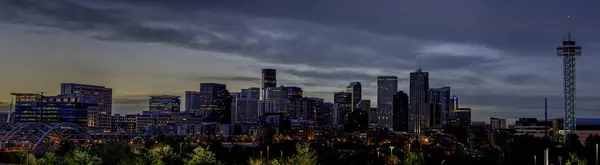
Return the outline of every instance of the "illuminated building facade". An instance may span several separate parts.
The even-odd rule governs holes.
[[[177,131],[177,126],[186,125],[202,125],[202,118],[196,117],[190,113],[181,113],[183,112],[175,113],[162,113],[159,111],[144,111],[141,115],[137,116],[136,131],[142,133],[147,132],[144,134],[157,135],[166,135],[172,132],[169,131]]]
[[[384,127],[388,128],[392,128],[392,116],[393,96],[397,93],[398,89],[398,78],[395,76],[377,76],[377,84],[378,88],[377,93],[377,99],[378,119],[377,124]]]
[[[111,128],[112,102],[112,89],[102,86],[82,84],[70,83],[61,83],[61,94],[78,94],[85,97],[89,97],[98,100],[98,106],[89,109],[88,114],[88,127],[90,127],[94,130],[109,132]]]
[[[97,99],[83,96],[76,94],[63,94],[55,96],[44,96],[40,94],[32,93],[10,93],[15,96],[15,116],[14,118],[16,123],[40,122],[45,123],[60,123],[67,122],[77,124],[86,127],[88,124],[88,111],[99,105]]]
[[[351,107],[351,111],[358,109],[360,101],[362,100],[362,87],[360,82],[352,82],[347,86],[346,91],[347,92],[352,94]]]
[[[262,99],[265,100],[266,95],[265,94],[267,89],[269,88],[273,88],[277,86],[276,71],[275,69],[262,69],[262,83],[263,95]]]
[[[425,129],[429,128],[430,124],[429,107],[428,101],[429,93],[429,76],[428,72],[423,72],[420,68],[415,71],[410,73],[410,90],[409,94],[410,98],[409,100],[410,104],[409,115],[409,132],[417,133],[421,133]]]
[[[137,117],[137,115],[126,115],[114,114],[112,117],[112,132],[121,133],[121,134],[126,133],[136,133]]]
[[[259,116],[260,92],[260,88],[250,88],[246,89],[242,89],[240,93],[231,94],[233,99],[232,106],[232,123],[247,122],[254,122],[258,121],[260,114]]]
[[[180,98],[179,96],[167,95],[160,95],[156,96],[150,96],[149,101],[149,110],[151,111],[155,111],[163,113],[169,113],[180,112]]]
[[[188,112],[192,112],[199,111],[201,106],[201,93],[196,91],[185,91],[185,111]]]
[[[227,124],[231,123],[231,117],[232,101],[233,99],[228,90],[226,84],[210,83],[200,83],[201,102],[201,106],[200,110],[203,116],[208,116],[210,121],[217,122],[221,124]]]
[[[351,112],[352,97],[352,93],[346,92],[337,92],[335,93],[334,94],[334,103],[337,103],[334,106],[337,113],[337,124],[341,125],[346,124],[346,122],[347,114]]]

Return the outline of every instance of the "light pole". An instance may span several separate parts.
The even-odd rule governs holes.
[[[179,153],[181,157],[182,152],[182,148],[183,142],[180,142],[179,145],[180,152]]]
[[[598,150],[599,146],[600,145],[596,144],[596,155],[595,164],[598,165]]]
[[[270,150],[269,152],[270,147],[268,145],[267,147],[267,160],[269,160],[269,158]]]
[[[537,157],[538,156],[534,155],[534,165],[537,165]]]
[[[390,156],[393,156],[393,150],[395,147],[394,146],[390,146]]]

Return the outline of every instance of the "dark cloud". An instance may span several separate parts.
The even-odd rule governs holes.
[[[259,83],[261,82],[261,78],[259,77],[250,77],[236,76],[218,77],[200,76],[196,76],[198,77],[194,77],[191,79],[195,81],[206,82],[218,82],[222,81],[229,82],[242,82]]]
[[[600,2],[592,1],[573,3],[555,1],[527,2],[461,0],[444,2],[428,2],[339,0],[319,1],[313,0],[297,1],[259,0],[248,1],[238,0],[229,1],[211,0],[148,0],[143,2],[131,0],[84,1],[68,0],[37,1],[33,0],[6,0],[0,2],[0,21],[5,23],[22,24],[57,28],[105,41],[156,43],[198,50],[221,52],[234,56],[244,56],[265,64],[288,66],[305,66],[310,70],[277,68],[286,74],[312,80],[307,82],[297,82],[284,76],[279,80],[280,84],[293,85],[304,87],[338,87],[342,90],[351,81],[357,80],[363,82],[365,94],[373,95],[375,75],[365,73],[334,70],[341,68],[366,68],[379,69],[386,73],[401,73],[416,68],[419,60],[424,69],[431,72],[430,82],[434,86],[462,86],[458,92],[466,89],[483,93],[492,86],[496,90],[504,90],[503,86],[541,82],[543,75],[551,75],[559,81],[558,74],[545,74],[551,72],[561,72],[557,64],[556,70],[539,68],[540,77],[507,69],[506,61],[515,61],[509,67],[533,68],[523,58],[529,58],[530,62],[555,54],[554,50],[567,28],[565,16],[574,15],[571,24],[580,44],[598,42],[600,25],[596,19],[600,12],[595,8]],[[465,103],[474,105],[527,106],[536,98],[515,98],[511,96],[489,96],[482,94],[482,96],[462,96]],[[237,77],[233,76],[213,77],[191,76],[193,81],[260,82],[260,77]],[[147,104],[147,97],[115,98],[115,104],[124,109]],[[593,75],[594,67],[583,71],[583,80],[589,84],[598,81]],[[450,43],[441,51],[422,51],[439,43]],[[445,72],[460,71],[469,74],[445,75],[436,76],[435,72]],[[578,103],[585,105],[593,102],[581,97]],[[315,94],[331,98],[330,92],[320,93],[315,90]],[[404,80],[409,75],[395,75]],[[323,73],[309,69],[324,69]],[[494,72],[499,70],[506,71],[501,74]],[[529,91],[513,91],[517,94]],[[406,80],[399,83],[407,85]]]
[[[325,71],[315,71],[303,70],[287,69],[283,69],[282,72],[285,73],[296,76],[301,77],[311,78],[317,80],[323,80],[325,79],[330,80],[347,82],[356,81],[369,81],[376,80],[377,76],[378,75],[373,75],[365,73],[356,72],[350,71],[333,71],[329,70]]]
[[[505,78],[506,82],[508,82],[514,85],[522,85],[535,83],[539,83],[544,81],[544,78],[534,74],[517,74],[513,75],[510,75]]]

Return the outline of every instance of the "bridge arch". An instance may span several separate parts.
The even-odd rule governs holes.
[[[52,127],[47,131],[38,139],[34,145],[31,150],[33,152],[36,148],[48,135],[54,131],[59,130],[58,128],[59,128],[62,126],[73,126],[78,129],[82,133],[85,138],[86,142],[87,141],[92,139],[90,135],[84,127],[82,127],[79,125],[71,123],[61,123]]]

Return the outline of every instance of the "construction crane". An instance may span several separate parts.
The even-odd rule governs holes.
[[[563,70],[564,92],[564,99],[565,103],[564,108],[564,136],[565,140],[569,134],[575,133],[576,127],[576,119],[575,115],[576,101],[576,78],[575,74],[576,64],[576,58],[581,56],[581,46],[577,46],[575,40],[572,35],[569,27],[566,39],[562,41],[562,45],[557,48],[557,55],[562,58],[563,62]],[[570,21],[570,15],[568,18]]]

